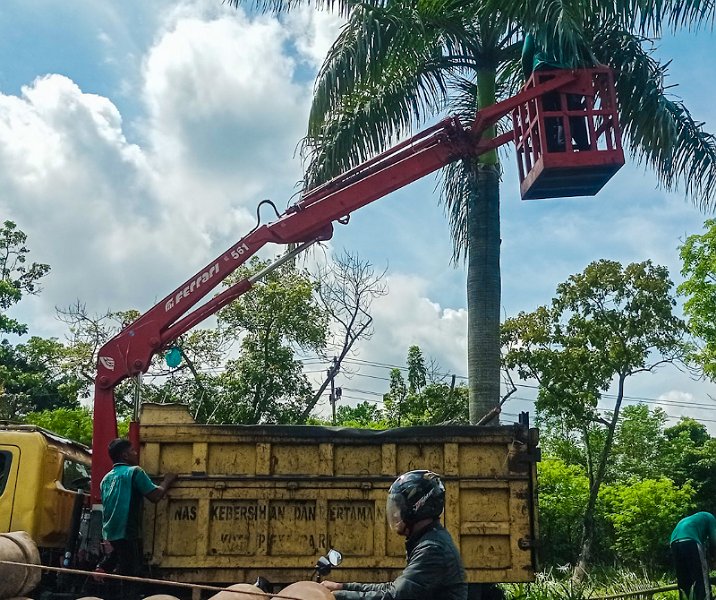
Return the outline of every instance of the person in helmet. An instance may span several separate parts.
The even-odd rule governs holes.
[[[386,508],[386,514],[390,528],[406,539],[407,566],[395,581],[380,584],[321,582],[325,587],[334,593],[336,600],[467,600],[467,586],[465,573],[459,552],[447,530],[441,524],[439,518],[444,509],[445,487],[437,474],[423,469],[402,474],[390,487]]]

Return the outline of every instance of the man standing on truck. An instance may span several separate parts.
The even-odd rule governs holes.
[[[395,581],[377,584],[321,582],[327,589],[333,592],[337,600],[441,600],[467,600],[466,576],[458,550],[448,532],[441,524],[439,518],[444,509],[445,489],[438,475],[430,471],[418,470],[402,474],[390,487],[386,509],[386,515],[391,528],[406,539],[407,566]]]
[[[705,547],[709,549],[712,560],[716,553],[716,517],[709,512],[699,512],[679,520],[671,535],[670,543],[680,594],[691,600],[711,600],[711,589],[709,579],[709,570]]]
[[[167,491],[176,478],[176,474],[167,472],[160,487],[154,484],[143,469],[138,466],[138,454],[127,439],[120,438],[110,441],[108,451],[114,467],[103,479],[100,485],[103,510],[103,538],[113,546],[109,563],[116,566],[116,572],[121,575],[136,576],[141,575],[142,559],[141,519],[143,499],[146,498],[156,504],[166,495]],[[126,586],[124,598],[132,596],[136,588]],[[107,561],[102,567],[107,570],[109,565]]]

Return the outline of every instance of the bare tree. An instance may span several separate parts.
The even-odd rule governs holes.
[[[68,325],[68,333],[66,337],[72,352],[73,365],[79,375],[90,385],[94,382],[98,351],[110,338],[140,315],[139,311],[133,310],[117,312],[108,311],[103,314],[90,314],[85,304],[79,300],[66,308],[55,307],[58,319]]]
[[[169,369],[160,356],[155,358],[148,373],[150,383],[142,383],[142,395],[153,401],[162,401],[166,397],[174,397],[183,380],[188,377],[195,383],[200,399],[192,403],[196,413],[200,409],[206,393],[201,375],[202,371],[217,370],[223,366],[228,351],[235,338],[235,333],[219,324],[216,328],[195,330],[184,335],[174,343],[181,353],[183,360],[179,366]],[[69,326],[67,335],[70,367],[81,377],[85,384],[83,391],[88,397],[95,377],[98,352],[107,341],[139,317],[141,313],[135,310],[117,311],[107,311],[102,314],[90,314],[85,304],[78,300],[66,308],[56,307],[57,318]],[[131,379],[121,383],[115,391],[119,410],[129,410],[133,405],[133,396],[137,382]],[[151,385],[158,378],[164,383],[159,386]]]
[[[363,260],[357,255],[345,250],[327,265],[319,268],[316,277],[318,281],[317,293],[320,300],[329,315],[332,325],[332,339],[328,347],[334,349],[335,354],[325,379],[299,418],[299,422],[305,422],[326,389],[332,382],[341,367],[342,361],[350,354],[355,343],[360,339],[369,340],[373,333],[373,319],[369,311],[374,299],[387,295],[387,285],[384,280],[387,268],[378,274],[371,263]]]

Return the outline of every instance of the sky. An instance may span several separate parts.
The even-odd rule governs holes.
[[[0,220],[11,219],[27,234],[32,260],[52,266],[38,296],[24,298],[11,314],[29,325],[31,335],[64,337],[65,325],[57,320],[55,308],[83,302],[91,314],[131,308],[146,310],[246,234],[255,225],[255,206],[267,197],[284,209],[295,195],[302,170],[297,146],[305,131],[315,75],[341,23],[335,15],[306,8],[285,16],[253,15],[215,0],[125,0],[119,4],[87,0],[4,0],[0,5]],[[344,388],[343,402],[376,401],[387,388],[390,366],[404,366],[408,348],[415,344],[447,374],[466,375],[465,268],[452,266],[449,228],[430,176],[354,213],[348,226],[337,225],[327,253],[348,249],[387,273],[389,294],[374,303],[375,334],[358,352],[335,382]],[[606,258],[628,263],[650,259],[669,268],[673,281],[680,283],[678,247],[687,235],[701,231],[705,217],[682,193],[660,190],[654,173],[631,160],[596,197],[521,202],[513,151],[503,152],[502,205],[502,251],[503,315],[510,316],[550,302],[557,285],[595,260]],[[654,51],[658,57],[671,60],[671,94],[683,100],[697,120],[716,127],[714,69],[707,61],[713,46],[713,32],[666,35]],[[657,373],[636,376],[627,383],[628,404],[641,400],[668,412],[671,424],[684,414],[700,419],[716,433],[716,387],[668,366]],[[531,382],[518,382],[518,390],[505,406],[503,421],[510,422],[523,410],[533,411],[536,392]],[[306,370],[320,371],[327,366],[310,360]]]

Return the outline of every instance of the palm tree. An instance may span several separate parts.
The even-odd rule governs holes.
[[[306,188],[312,188],[383,150],[415,128],[447,112],[471,122],[477,108],[484,108],[515,93],[520,84],[519,61],[523,31],[532,31],[540,46],[553,48],[568,66],[599,62],[615,68],[621,125],[632,157],[652,166],[663,186],[670,190],[681,184],[696,204],[703,208],[712,206],[710,194],[716,181],[716,144],[713,136],[703,131],[682,103],[669,98],[665,91],[666,65],[659,63],[649,52],[651,40],[667,30],[713,25],[716,8],[710,0],[360,0],[314,0],[314,4],[339,9],[348,19],[318,75],[305,145],[309,161],[306,174]],[[453,164],[443,169],[441,199],[450,217],[455,261],[467,259],[468,355],[470,419],[473,424],[500,402],[500,266],[499,161],[496,151]],[[287,11],[302,0],[254,0],[265,10]],[[583,564],[588,560],[594,528],[585,522],[581,556]]]
[[[664,28],[696,27],[714,22],[714,4],[696,0],[367,0],[357,3],[347,0],[327,0],[322,4],[340,9],[348,21],[329,53],[317,79],[306,144],[310,161],[306,172],[306,188],[323,182],[379,152],[421,124],[447,111],[471,122],[477,107],[483,108],[514,93],[519,85],[519,55],[522,31],[532,29],[538,42],[560,50],[563,62],[574,66],[595,60],[615,68],[622,124],[632,156],[651,165],[667,189],[683,181],[696,203],[707,207],[716,172],[716,150],[712,136],[704,132],[681,103],[669,99],[664,92],[665,66],[658,63],[648,52],[649,37],[659,36]],[[478,420],[500,402],[500,264],[499,163],[496,151],[446,167],[442,174],[442,200],[449,214],[454,245],[453,260],[467,259],[468,365],[471,423]],[[282,11],[297,5],[301,0],[255,0],[262,9]]]

